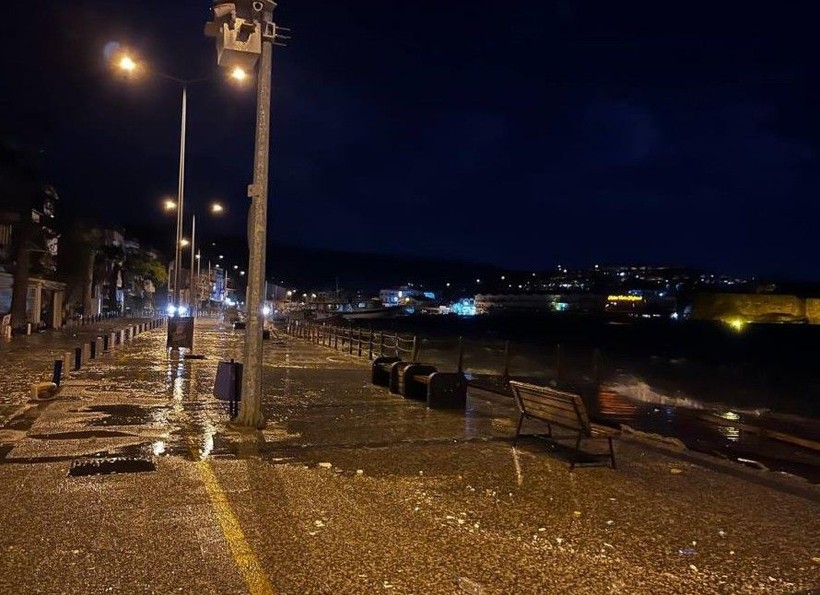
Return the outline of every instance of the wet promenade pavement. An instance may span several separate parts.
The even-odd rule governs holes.
[[[0,592],[5,593],[741,593],[805,593],[820,586],[820,498],[810,485],[798,495],[762,484],[744,470],[729,473],[625,439],[616,444],[619,468],[581,468],[570,474],[566,463],[535,439],[510,447],[515,428],[511,403],[478,394],[470,396],[467,413],[434,411],[370,385],[368,366],[362,360],[289,338],[265,343],[264,406],[269,426],[262,432],[237,432],[227,425],[226,407],[211,396],[218,360],[241,356],[242,334],[214,320],[198,320],[196,350],[205,360],[168,358],[162,329],[144,333],[110,356],[94,361],[67,380],[57,400],[38,404],[20,402],[0,433],[0,493],[5,494],[0,519]],[[122,463],[121,474],[93,474]],[[18,370],[3,361],[3,377]]]

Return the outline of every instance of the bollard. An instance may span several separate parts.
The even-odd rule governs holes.
[[[32,325],[29,321],[26,326],[26,335],[31,335]]]
[[[59,386],[62,377],[63,363],[62,359],[55,359],[54,362],[52,381],[56,386]]]
[[[97,347],[97,343],[96,339],[91,341],[90,340],[89,346],[90,348],[89,359],[95,359],[96,357]]]
[[[102,337],[102,348],[103,352],[108,351],[109,349],[109,337],[110,336],[106,335]]]
[[[82,356],[82,347],[78,347],[74,349],[74,370],[76,371],[80,370],[81,366]]]

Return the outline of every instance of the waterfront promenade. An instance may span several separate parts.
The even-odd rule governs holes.
[[[511,402],[472,394],[466,412],[433,411],[369,384],[369,368],[363,360],[287,337],[265,343],[264,406],[269,426],[262,432],[237,432],[227,424],[226,406],[211,397],[218,360],[241,357],[242,334],[215,320],[197,320],[196,350],[205,360],[169,359],[163,329],[148,332],[70,376],[56,400],[37,404],[11,398],[0,438],[0,493],[5,495],[0,518],[0,593],[676,593],[805,593],[820,586],[820,492],[785,481],[781,490],[738,468],[727,472],[626,439],[616,443],[619,469],[581,468],[570,474],[567,465],[535,440],[511,447],[516,421]],[[131,471],[114,475],[81,475],[94,469],[82,463],[127,456]],[[1,364],[3,377],[37,371],[18,368],[10,358]],[[50,368],[31,380],[50,378]]]

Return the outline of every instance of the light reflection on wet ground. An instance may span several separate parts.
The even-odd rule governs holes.
[[[205,360],[181,360],[166,353],[162,331],[144,334],[108,362],[95,362],[69,383],[58,401],[37,408],[29,436],[18,440],[0,467],[9,474],[27,472],[33,463],[61,463],[59,468],[38,467],[67,482],[65,502],[79,500],[78,490],[88,490],[87,506],[113,534],[133,526],[134,513],[145,519],[166,514],[138,543],[157,532],[172,531],[182,517],[199,531],[217,523],[209,512],[190,512],[202,496],[187,461],[209,458],[250,541],[283,592],[375,592],[397,584],[393,592],[451,593],[456,573],[501,592],[737,592],[731,588],[708,590],[718,576],[765,581],[759,592],[778,592],[792,579],[808,585],[810,572],[794,570],[814,547],[816,533],[798,536],[792,525],[815,527],[808,504],[791,498],[786,530],[782,513],[766,514],[772,503],[790,499],[676,460],[648,455],[633,444],[618,444],[621,469],[585,469],[569,474],[564,461],[533,439],[512,450],[514,412],[511,401],[478,394],[469,399],[467,412],[435,411],[371,385],[365,363],[297,341],[265,345],[264,410],[270,422],[264,432],[236,433],[227,428],[227,406],[211,396],[218,361],[240,357],[243,335],[213,321],[200,321],[197,330],[197,350]],[[144,472],[130,484],[64,477],[72,461],[128,459],[138,468],[144,458],[156,463],[156,472]],[[175,554],[221,542],[218,536],[177,538]],[[697,574],[677,551],[698,541],[697,565],[712,574]],[[160,482],[174,497],[152,506],[150,482]],[[749,515],[737,504],[748,492],[754,496],[758,512]],[[104,539],[97,518],[75,524]],[[137,546],[128,561],[153,556],[152,550]],[[118,553],[125,541],[113,539],[100,549]],[[218,559],[220,578],[231,563],[229,553]],[[138,502],[123,521],[115,513]],[[150,575],[152,585],[171,573]],[[175,507],[184,493],[193,498]],[[202,563],[186,567],[199,574]],[[156,559],[140,567],[156,568]],[[729,540],[717,533],[727,528]]]

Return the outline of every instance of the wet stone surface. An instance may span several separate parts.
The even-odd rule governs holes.
[[[0,513],[0,592],[127,593],[248,593],[248,554],[277,593],[798,593],[820,585],[820,499],[801,498],[650,450],[638,442],[618,441],[618,469],[584,468],[574,471],[541,440],[529,439],[512,449],[516,418],[511,402],[471,395],[466,412],[435,411],[369,384],[369,368],[362,360],[292,339],[265,344],[262,403],[268,424],[262,432],[239,431],[228,423],[227,404],[212,398],[217,362],[241,357],[243,333],[213,320],[197,320],[196,351],[206,359],[188,360],[168,354],[161,330],[144,335],[106,361],[96,361],[65,385],[57,401],[26,410],[15,428],[0,434],[0,489],[10,495]],[[69,476],[73,465],[107,469],[105,460],[132,461],[113,474]],[[147,461],[155,467],[152,472],[129,473]]]

